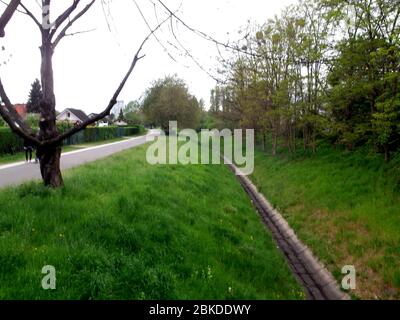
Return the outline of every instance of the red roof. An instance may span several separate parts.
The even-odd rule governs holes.
[[[14,107],[17,112],[21,117],[25,117],[27,113],[27,108],[26,104],[15,104]]]

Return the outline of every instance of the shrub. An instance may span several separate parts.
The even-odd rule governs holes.
[[[6,128],[0,128],[0,154],[13,154],[19,152],[23,150],[23,140],[12,132],[9,128],[5,127]]]
[[[132,136],[144,132],[144,126],[114,127],[116,126],[110,126],[108,127],[89,127],[84,130],[65,140],[63,144],[66,145],[82,144],[84,143],[102,141],[109,140],[115,138],[119,138],[125,136]]]

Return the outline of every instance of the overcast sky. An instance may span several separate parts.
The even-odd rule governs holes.
[[[149,32],[133,0],[113,0],[108,8],[104,11],[100,1],[83,17],[74,26],[71,31],[95,30],[88,33],[84,33],[64,38],[57,48],[54,57],[55,90],[57,101],[57,110],[61,111],[66,108],[79,108],[88,113],[100,111],[105,108],[109,100],[125,73],[139,45]],[[296,2],[295,0],[163,0],[172,11],[180,8],[177,14],[191,26],[202,31],[223,42],[241,38],[237,31],[250,20],[261,24],[278,13],[286,6]],[[210,91],[216,83],[190,59],[169,45],[168,41],[179,47],[171,34],[170,25],[166,24],[156,35],[178,62],[173,61],[153,37],[145,46],[142,52],[147,55],[138,64],[119,99],[126,103],[140,97],[153,80],[175,73],[186,81],[192,94],[199,98],[203,98],[208,106]],[[32,81],[40,76],[40,55],[39,51],[40,39],[39,31],[30,18],[22,14],[17,14],[6,28],[6,37],[0,40],[0,47],[4,46],[5,50],[0,52],[1,62],[7,61],[0,66],[0,75],[6,90],[13,103],[26,103]],[[187,30],[181,25],[174,25],[175,31],[180,41],[206,70],[215,68],[218,52],[214,44],[203,40]],[[165,17],[165,13],[155,0],[136,0],[150,25],[154,26]],[[73,1],[53,0],[54,4],[53,18]],[[39,16],[40,12],[35,0],[22,1]],[[90,1],[82,0],[82,6]],[[157,4],[155,11],[152,2]]]

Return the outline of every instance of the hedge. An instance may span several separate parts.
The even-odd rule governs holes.
[[[13,154],[22,150],[23,150],[23,140],[16,135],[8,128],[0,128],[0,155],[3,154]]]
[[[63,146],[69,145],[73,145],[108,140],[125,136],[131,136],[139,134],[145,131],[143,126],[130,126],[128,127],[89,127],[82,131],[81,131],[67,139],[63,141]],[[12,132],[9,128],[0,128],[0,155],[5,154],[12,154],[23,151],[23,140]],[[59,131],[63,131],[62,129]]]
[[[119,138],[125,136],[132,136],[144,132],[144,128],[141,126],[133,126],[129,127],[91,127],[84,129],[86,130],[81,131],[76,134],[65,140],[64,139],[63,145],[72,145],[108,140],[115,138]]]

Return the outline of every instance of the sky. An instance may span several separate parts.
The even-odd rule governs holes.
[[[103,111],[129,67],[133,57],[149,30],[133,0],[108,0],[109,5],[104,8],[99,1],[71,28],[70,32],[85,32],[65,37],[56,48],[53,61],[57,110],[61,111],[67,108],[79,108],[87,113]],[[168,75],[176,74],[188,84],[190,93],[205,101],[206,108],[209,104],[210,91],[216,84],[215,80],[204,71],[181,49],[180,43],[189,51],[197,62],[212,74],[217,66],[218,51],[214,43],[202,39],[178,23],[171,24],[180,44],[175,40],[168,21],[156,34],[163,46],[152,36],[141,51],[146,57],[139,61],[118,100],[123,100],[126,104],[130,101],[140,98],[153,81]],[[261,24],[278,14],[285,7],[296,2],[295,0],[165,0],[163,2],[190,26],[203,32],[222,42],[232,41],[242,38],[238,31],[250,21]],[[18,12],[6,28],[6,36],[0,39],[0,48],[5,47],[0,52],[0,76],[8,96],[14,104],[26,103],[31,85],[35,78],[40,78],[40,36],[38,28],[28,16]],[[135,0],[151,28],[155,26],[167,16],[157,0]],[[50,22],[73,1],[53,0]],[[24,4],[40,18],[40,8],[36,0],[23,0]],[[81,9],[90,0],[81,0]]]

